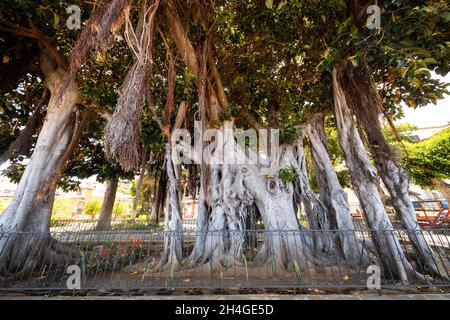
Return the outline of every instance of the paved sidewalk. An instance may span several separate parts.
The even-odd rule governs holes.
[[[66,296],[44,297],[20,295],[0,295],[0,300],[19,300],[23,299],[32,300],[131,300],[178,300],[191,301],[214,300],[289,300],[297,300],[301,301],[310,300],[450,300],[450,294],[398,294],[394,295],[362,294],[357,295],[202,295],[168,296],[159,295],[145,296],[100,296],[78,297]]]

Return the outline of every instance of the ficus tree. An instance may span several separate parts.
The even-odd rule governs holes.
[[[73,142],[63,142],[51,124],[58,120],[62,128],[66,128],[70,117],[79,110],[84,75],[94,72],[85,66],[94,58],[113,56],[115,34],[123,34],[129,59],[126,70],[116,80],[114,109],[105,130],[104,149],[108,160],[130,173],[142,165],[141,144],[145,143],[157,159],[164,159],[159,186],[163,185],[165,238],[162,257],[154,267],[158,270],[206,267],[216,271],[235,266],[245,267],[247,262],[244,252],[246,223],[254,216],[260,216],[268,233],[256,250],[255,265],[268,265],[280,272],[307,267],[308,263],[328,265],[337,259],[346,260],[350,265],[371,264],[375,254],[381,258],[382,267],[404,281],[417,277],[425,280],[424,272],[446,276],[420,232],[408,194],[408,178],[383,135],[379,119],[381,113],[390,116],[399,114],[397,103],[403,98],[412,107],[442,98],[446,86],[428,76],[430,70],[446,74],[448,55],[446,39],[448,8],[445,2],[379,2],[383,16],[381,30],[368,30],[366,25],[368,1],[246,1],[113,0],[96,9],[66,59],[55,53],[61,64],[57,86],[51,87],[46,121],[42,127],[34,152],[22,176],[13,205],[0,218],[3,223],[30,231],[30,221],[46,221],[52,201],[51,192],[43,203],[42,198],[19,190],[32,186],[27,174],[50,176],[60,172],[60,166],[40,166],[42,156],[55,157],[55,164],[67,159],[45,144],[48,138],[59,139],[67,151]],[[196,166],[192,178],[198,178],[198,235],[193,250],[187,257],[183,255],[180,192],[180,173],[191,166],[193,161]],[[347,199],[333,165],[337,155],[329,155],[338,149],[350,173],[351,183],[359,198],[372,234],[372,245],[364,248],[357,237],[344,237],[355,232]],[[424,270],[416,270],[398,242],[378,192],[378,175],[383,179],[415,250]],[[237,144],[232,130],[238,128],[263,130],[269,136],[279,128],[279,143],[273,143],[261,152],[254,152],[249,144]],[[200,131],[223,137],[226,143],[222,146],[211,137],[193,147],[189,141],[174,141],[181,128],[193,136]],[[334,120],[340,147],[330,142],[324,123],[330,124],[330,113]],[[299,225],[296,215],[300,207],[306,212],[310,229],[324,232],[297,232],[306,228]],[[312,190],[309,177],[311,171],[315,171],[319,195]],[[209,150],[209,162],[198,161],[198,151]],[[411,23],[415,26],[405,39],[405,26]],[[225,156],[240,160],[230,164],[221,161]],[[145,137],[148,131],[159,138],[149,141]],[[187,163],[175,161],[180,152]],[[37,29],[22,20],[29,32]],[[257,158],[256,164],[246,161],[248,157]],[[115,71],[111,67],[107,77],[114,77]],[[51,121],[52,112],[58,113],[57,119]],[[38,230],[49,230],[44,222]],[[8,248],[0,258],[8,259]],[[281,236],[274,235],[273,230],[281,230]],[[10,259],[8,265],[21,264]],[[338,235],[331,230],[345,231]]]
[[[83,98],[78,81],[70,76],[69,67],[77,57],[69,51],[77,35],[64,27],[60,27],[65,22],[56,20],[56,13],[63,17],[66,7],[62,4],[48,6],[46,2],[36,1],[25,2],[5,1],[1,5],[0,27],[5,41],[2,42],[2,53],[13,62],[31,49],[38,62],[37,74],[35,65],[29,63],[28,68],[16,69],[17,73],[12,79],[20,82],[18,84],[10,83],[10,90],[14,90],[28,73],[39,75],[43,85],[49,93],[48,101],[45,108],[45,119],[41,127],[32,153],[22,175],[12,202],[1,215],[0,222],[4,230],[24,232],[48,232],[57,181],[63,174],[65,165],[70,157],[87,122],[88,110],[83,104]],[[43,244],[47,244],[49,252],[43,255],[49,259],[59,259],[64,254],[71,254],[71,251],[58,245],[46,236],[26,235],[26,240],[13,241],[20,235],[16,234],[10,239],[1,238],[0,245],[2,252],[0,257],[2,273],[9,275],[14,269],[16,276],[33,268],[36,262],[41,261],[43,256],[39,249]],[[103,35],[103,42],[111,43],[111,27]],[[122,12],[117,15],[109,15],[110,24],[120,19]],[[94,46],[84,45],[85,50]],[[78,4],[84,6],[83,1]]]

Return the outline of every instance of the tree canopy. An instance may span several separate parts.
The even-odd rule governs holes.
[[[446,277],[433,252],[420,230],[408,191],[408,174],[385,135],[380,120],[383,115],[392,126],[404,107],[417,108],[441,99],[448,93],[447,84],[432,78],[432,72],[445,76],[449,72],[450,50],[449,33],[450,7],[446,0],[408,1],[377,1],[380,26],[370,27],[372,1],[338,0],[246,0],[242,1],[220,0],[115,0],[101,2],[74,1],[83,11],[81,31],[65,28],[66,4],[42,0],[28,1],[7,0],[0,4],[1,99],[0,119],[2,124],[0,144],[3,159],[12,160],[7,174],[19,184],[13,202],[0,217],[0,224],[23,231],[48,231],[56,186],[75,187],[71,178],[85,178],[95,174],[100,181],[109,180],[108,194],[117,189],[117,177],[131,177],[140,171],[142,179],[147,169],[155,185],[155,210],[164,212],[164,251],[154,270],[181,269],[189,260],[189,267],[200,267],[207,264],[214,270],[247,263],[243,254],[244,229],[256,216],[263,220],[265,230],[303,230],[296,217],[300,208],[308,218],[308,230],[355,230],[343,186],[351,185],[355,189],[370,230],[394,230],[380,195],[379,178],[385,183],[403,227],[411,231],[408,235],[418,260],[413,263],[401,249],[398,238],[372,234],[373,250],[361,255],[358,240],[323,232],[301,239],[297,234],[272,240],[269,236],[259,248],[256,261],[270,264],[281,270],[307,267],[307,261],[322,264],[335,255],[351,264],[362,263],[371,264],[374,254],[382,258],[382,269],[393,273],[403,282],[418,276],[425,281],[425,273]],[[448,131],[420,145],[409,169],[421,184],[447,175]],[[222,163],[224,152],[244,160],[252,151],[249,144],[235,144],[235,135],[227,129],[279,129],[280,141],[271,153],[255,153],[259,163]],[[213,129],[228,137],[225,151],[217,140],[201,141],[211,151],[209,163],[176,163],[173,156],[181,150],[185,158],[195,158],[187,141],[172,141],[179,128],[193,134],[198,119],[202,130]],[[182,185],[187,186],[198,203],[197,227],[200,231],[221,230],[225,236],[213,238],[206,231],[198,235],[192,252],[187,258],[183,251],[181,200]],[[10,247],[0,241],[0,257],[16,270],[28,270],[30,264],[25,262],[31,247],[24,243],[16,256]],[[415,270],[416,265],[425,265],[424,270]]]

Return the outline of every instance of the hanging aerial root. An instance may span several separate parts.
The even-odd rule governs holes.
[[[105,138],[105,151],[107,156],[110,161],[117,161],[125,171],[130,171],[137,167],[140,161],[139,144],[139,136],[141,129],[141,113],[145,100],[142,93],[147,91],[147,87],[148,73],[147,66],[142,66],[136,65],[129,73],[121,89],[119,97],[118,105],[106,129]]]
[[[88,25],[83,30],[80,37],[71,52],[69,70],[65,77],[57,95],[58,100],[62,96],[69,84],[75,77],[81,67],[91,55],[95,56],[99,54],[103,54],[113,45],[116,33],[122,25],[124,21],[125,12],[129,11],[131,6],[131,0],[113,0],[106,2],[95,11],[93,17]]]
[[[108,160],[118,162],[125,171],[130,171],[138,167],[140,163],[139,143],[141,114],[148,91],[148,81],[151,75],[153,62],[152,57],[152,49],[155,30],[155,15],[159,5],[159,0],[157,0],[151,6],[147,8],[147,1],[143,2],[140,19],[142,26],[138,25],[137,30],[134,32],[128,12],[125,16],[126,25],[125,37],[136,58],[135,64],[129,72],[120,90],[118,104],[112,117],[106,129],[105,138],[105,152]]]

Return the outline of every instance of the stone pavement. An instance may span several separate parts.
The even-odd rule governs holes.
[[[450,294],[376,294],[334,295],[312,295],[308,294],[300,295],[276,295],[272,294],[258,295],[193,295],[165,296],[161,295],[137,296],[85,296],[80,297],[64,296],[59,296],[49,297],[39,296],[11,295],[0,295],[0,300],[19,300],[23,299],[32,300],[114,300],[178,300],[191,301],[214,300],[289,300],[297,300],[301,301],[310,300],[450,300]]]

